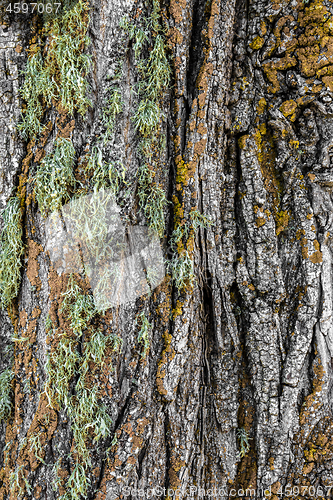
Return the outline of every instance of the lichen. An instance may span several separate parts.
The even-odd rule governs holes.
[[[88,14],[88,3],[83,0],[79,0],[75,5],[67,9],[61,17],[48,21],[43,28],[43,37],[49,37],[49,43],[45,58],[43,57],[42,48],[37,44],[32,44],[30,48],[30,54],[24,74],[25,80],[20,94],[26,103],[26,107],[22,110],[22,121],[17,127],[24,139],[32,138],[43,131],[42,119],[45,106],[60,104],[64,110],[72,115],[75,110],[84,115],[91,102],[86,96],[89,87],[84,75],[88,70],[90,65],[90,57],[83,53],[83,48],[88,46],[89,40],[87,29],[89,21]]]
[[[159,2],[153,1],[151,14],[146,17],[141,16],[140,27],[132,23],[126,18],[122,20],[121,26],[134,42],[133,46],[137,71],[139,76],[139,81],[137,86],[138,104],[132,117],[134,125],[141,137],[139,147],[141,164],[138,174],[138,194],[140,206],[151,229],[157,232],[159,236],[163,236],[165,227],[164,212],[167,202],[164,191],[155,178],[160,163],[159,156],[165,145],[165,139],[161,134],[161,122],[163,115],[161,108],[161,103],[164,93],[169,88],[171,72],[166,52],[164,32],[160,24],[160,11]]]
[[[51,407],[65,408],[70,418],[74,441],[73,455],[75,459],[75,465],[66,483],[66,493],[60,496],[61,500],[66,500],[78,498],[87,494],[89,482],[87,475],[91,463],[90,454],[90,444],[100,441],[109,435],[112,422],[105,405],[101,404],[99,395],[101,388],[100,383],[95,383],[90,388],[91,368],[91,363],[95,363],[95,370],[103,366],[108,345],[114,352],[118,352],[121,346],[121,340],[116,336],[111,335],[105,336],[100,330],[94,331],[90,326],[90,322],[97,313],[91,296],[83,293],[73,274],[69,277],[66,291],[62,295],[62,302],[59,312],[63,314],[65,322],[69,324],[69,330],[50,328],[51,320],[48,320],[49,336],[52,341],[52,345],[47,364],[47,381],[45,389]],[[75,375],[79,375],[74,387],[74,395],[70,394],[70,385],[73,381]],[[86,340],[82,345],[82,355],[79,348],[84,331]]]
[[[59,138],[55,144],[54,151],[45,156],[42,161],[38,164],[35,178],[36,190],[36,195],[38,203],[42,216],[46,217],[48,213],[59,210],[63,204],[69,199],[69,193],[68,189],[75,186],[75,179],[73,173],[73,164],[75,152],[72,142],[68,139]]]
[[[147,318],[143,310],[141,313],[137,315],[136,322],[136,326],[140,327],[137,339],[138,339],[139,344],[140,342],[143,346],[143,351],[141,355],[142,360],[146,357],[149,350],[149,336],[152,327]]]
[[[1,236],[0,271],[0,285],[1,303],[3,307],[8,306],[11,301],[17,296],[19,290],[21,279],[21,262],[24,251],[22,239],[23,234],[22,227],[22,211],[20,205],[20,201],[16,196],[9,199],[3,214],[3,230]]]
[[[9,368],[5,370],[0,374],[0,421],[8,418],[11,412],[12,408],[12,386],[13,374],[12,369]]]

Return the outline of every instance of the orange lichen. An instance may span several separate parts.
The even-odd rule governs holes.
[[[266,223],[266,219],[262,217],[258,217],[256,220],[256,227],[258,228],[262,226]]]
[[[186,7],[186,0],[172,0],[170,3],[170,12],[174,19],[176,23],[180,23],[182,21],[183,17],[183,11]]]
[[[43,251],[43,247],[35,242],[35,241],[28,239],[27,243],[28,257],[28,262],[26,274],[32,286],[35,286],[38,292],[41,288],[41,281],[38,275],[39,267],[37,260],[38,255]]]

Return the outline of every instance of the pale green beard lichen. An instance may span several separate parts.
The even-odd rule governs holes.
[[[75,179],[73,173],[73,162],[75,154],[75,150],[70,140],[61,138],[57,140],[53,152],[47,155],[38,165],[35,179],[36,187],[36,193],[37,199],[41,213],[44,217],[49,213],[60,209],[63,204],[69,200],[68,187],[75,187]]]
[[[12,407],[12,401],[11,397],[12,391],[12,386],[13,374],[12,370],[8,368],[7,370],[3,371],[0,375],[0,421],[9,417]]]
[[[149,322],[144,312],[142,312],[137,316],[135,325],[141,328],[140,329],[138,335],[138,342],[142,344],[143,346],[143,351],[141,355],[142,359],[146,357],[149,350],[149,335],[151,331],[152,326]]]
[[[160,164],[160,154],[165,146],[165,140],[161,135],[161,122],[163,115],[161,108],[161,101],[170,84],[171,72],[170,66],[166,53],[163,29],[160,25],[160,11],[159,2],[154,0],[150,16],[141,20],[141,27],[137,26],[125,19],[122,20],[121,25],[133,42],[133,47],[139,79],[136,91],[139,97],[139,102],[132,120],[141,137],[139,148],[141,164],[138,174],[138,191],[139,203],[149,226],[163,238],[165,228],[164,211],[167,201],[164,191],[155,179],[156,172]]]
[[[9,198],[6,208],[3,213],[3,223],[4,225],[1,237],[0,270],[0,283],[1,303],[4,308],[17,296],[21,280],[21,261],[24,251],[22,240],[23,231],[22,230],[22,212],[20,206],[20,201],[17,197]]]
[[[253,438],[249,438],[249,435],[245,428],[239,428],[241,429],[237,429],[237,437],[239,438],[240,444],[240,450],[238,454],[240,459],[244,457],[248,452],[250,450],[250,446],[249,441]]]
[[[47,377],[46,391],[51,407],[56,403],[61,408],[65,408],[69,414],[75,444],[74,451],[76,458],[76,463],[72,472],[66,483],[67,492],[59,498],[65,500],[79,499],[81,495],[86,496],[89,483],[87,472],[91,464],[90,455],[91,444],[109,436],[112,421],[105,406],[99,401],[100,382],[96,383],[92,388],[87,386],[87,376],[91,371],[91,362],[97,370],[103,366],[107,347],[111,346],[112,351],[119,352],[121,345],[121,340],[115,335],[105,335],[99,330],[93,330],[90,322],[97,313],[91,296],[83,293],[72,273],[69,279],[66,292],[62,294],[63,300],[60,310],[68,320],[73,334],[52,329],[52,322],[48,320],[49,335],[58,340],[57,348],[50,353],[47,365]],[[74,390],[74,395],[70,395],[70,385],[75,374],[79,375]],[[84,333],[90,335],[90,340],[82,343],[82,338]],[[78,351],[79,343],[82,344],[82,354]],[[59,483],[56,477],[55,486]]]
[[[80,0],[70,9],[65,11],[64,15],[46,23],[43,29],[45,35],[49,37],[49,45],[45,58],[42,57],[42,48],[34,44],[30,50],[31,54],[24,72],[25,80],[20,94],[26,103],[26,107],[22,113],[22,121],[17,127],[24,139],[32,138],[41,133],[43,126],[41,122],[43,115],[46,106],[60,104],[64,110],[71,114],[75,111],[84,115],[91,102],[86,96],[89,86],[84,76],[90,65],[90,56],[82,52],[83,48],[88,47],[90,39],[87,35],[88,19],[87,13],[88,9],[88,4],[82,0]]]

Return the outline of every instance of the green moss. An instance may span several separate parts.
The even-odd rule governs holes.
[[[205,216],[195,209],[192,209],[189,215],[191,224],[190,229],[187,224],[182,221],[177,220],[175,229],[173,231],[169,241],[171,249],[174,254],[169,263],[169,270],[174,284],[179,292],[183,291],[188,287],[192,287],[196,280],[194,273],[193,264],[188,248],[190,247],[190,243],[193,239],[193,231],[197,231],[200,228],[209,228],[213,223]]]
[[[68,139],[59,138],[56,143],[54,151],[44,157],[44,158],[37,167],[37,172],[35,177],[36,191],[37,199],[42,216],[46,217],[49,213],[60,209],[64,202],[69,201],[69,196],[68,187],[75,187],[75,179],[73,173],[73,164],[75,152],[72,142]]]
[[[0,374],[0,421],[7,419],[10,415],[12,408],[12,387],[13,373],[11,369],[7,369]]]
[[[169,271],[172,277],[174,284],[179,291],[184,291],[188,286],[192,286],[195,282],[195,276],[193,270],[193,262],[187,250],[183,250],[182,254],[175,255],[171,260],[169,264]]]
[[[54,63],[55,70],[59,70],[58,98],[63,108],[72,115],[75,109],[83,116],[86,112],[87,108],[91,105],[91,101],[86,97],[89,87],[88,83],[84,77],[90,66],[90,56],[83,53],[83,47],[87,47],[90,42],[87,32],[89,19],[87,14],[88,10],[88,3],[84,1],[80,0],[60,18],[55,20],[49,25],[52,38],[46,61],[46,65]]]
[[[50,403],[54,400],[61,407],[63,405],[68,408],[70,403],[68,396],[70,383],[77,369],[80,358],[78,350],[78,343],[84,331],[88,326],[89,322],[96,313],[92,298],[83,294],[80,288],[75,281],[74,275],[70,275],[66,292],[63,295],[63,300],[60,311],[64,313],[69,321],[75,337],[64,333],[60,335],[57,347],[54,351],[50,353],[47,363],[47,367],[48,379],[46,385],[46,392]],[[52,329],[50,335],[53,337],[57,336],[58,331]]]
[[[81,500],[82,497],[86,498],[87,493],[90,482],[86,474],[86,469],[83,465],[76,462],[73,470],[68,480],[66,485],[69,490],[65,494],[60,496],[58,500]]]
[[[114,162],[106,163],[103,159],[103,144],[99,144],[93,147],[87,164],[86,171],[87,173],[93,172],[91,183],[94,189],[106,188],[110,189],[114,197],[118,194],[121,183],[125,182],[125,173],[126,171],[123,165],[119,162]]]
[[[169,241],[170,247],[174,254],[168,264],[168,268],[174,284],[180,292],[185,290],[188,286],[192,286],[195,282],[195,278],[193,270],[193,262],[188,251],[185,247],[183,241],[188,239],[189,235],[189,229],[186,224],[182,225],[177,225],[172,234]]]
[[[76,340],[70,338],[65,335],[61,335],[57,347],[48,357],[46,365],[46,370],[48,378],[46,383],[45,392],[49,400],[49,404],[53,406],[55,400],[61,408],[62,405],[68,406],[69,402],[68,398],[69,386],[70,382],[76,371],[78,360],[79,362],[78,344]]]
[[[140,101],[135,115],[133,119],[135,126],[144,137],[148,136],[158,127],[160,120],[160,110],[158,105],[156,102],[149,100],[149,97],[148,97]]]
[[[22,212],[20,206],[20,201],[17,197],[9,198],[6,208],[3,213],[3,230],[1,236],[0,271],[0,283],[1,303],[4,308],[17,296],[21,280],[21,261],[24,251],[22,240]]]
[[[123,105],[121,91],[117,86],[111,86],[109,90],[111,91],[109,98],[107,100],[106,106],[103,110],[103,120],[106,127],[106,137],[109,138],[114,130],[116,118],[122,111],[122,107]]]
[[[43,448],[41,444],[40,439],[42,432],[39,432],[38,434],[30,436],[29,441],[30,449],[33,453],[37,460],[45,465],[46,465],[44,460],[41,457],[43,450]]]

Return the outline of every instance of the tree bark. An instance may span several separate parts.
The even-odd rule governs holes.
[[[219,498],[329,498],[333,480],[332,370],[333,342],[332,241],[333,55],[332,5],[325,0],[285,2],[232,0],[96,1],[87,5],[81,0],[60,10],[58,31],[44,13],[11,13],[3,6],[0,40],[1,82],[1,211],[12,197],[19,200],[19,223],[23,230],[24,255],[17,254],[21,265],[18,293],[3,305],[0,315],[1,352],[0,373],[12,373],[8,387],[0,383],[2,405],[8,393],[12,404],[1,422],[1,448],[0,499],[54,499]],[[165,278],[152,291],[89,314],[94,295],[85,272],[56,266],[47,242],[47,212],[43,213],[42,181],[38,180],[64,141],[76,150],[71,166],[75,186],[68,181],[61,203],[94,193],[100,183],[110,189],[117,181],[116,199],[124,225],[149,226],[157,231],[165,262]],[[28,115],[29,103],[21,92],[28,77],[27,68],[34,54],[40,54],[42,71],[59,86],[50,99],[45,86],[36,97],[42,109],[38,121],[45,128],[20,134],[17,128]],[[70,71],[63,72],[55,49],[66,36],[81,83],[73,86]],[[139,122],[140,104],[155,110],[156,125]],[[97,390],[98,402],[89,422],[83,399]],[[102,359],[87,353],[96,334],[105,345]],[[61,32],[67,13],[81,5],[83,9],[67,24],[74,30]],[[98,436],[96,415],[103,415],[110,426]],[[72,312],[81,299],[82,304],[76,330]],[[73,349],[73,373],[64,368]],[[78,59],[86,53],[91,61],[89,69]],[[75,34],[82,37],[78,48],[71,49]],[[70,102],[61,93],[68,83]],[[70,350],[60,357],[61,342]],[[3,298],[8,287],[1,276]],[[3,235],[1,259],[4,263],[5,240]],[[0,228],[7,235],[5,215]],[[79,92],[84,89],[90,106]],[[107,181],[101,173],[107,164]],[[72,285],[77,297],[68,294]],[[65,373],[66,384],[57,373]]]

